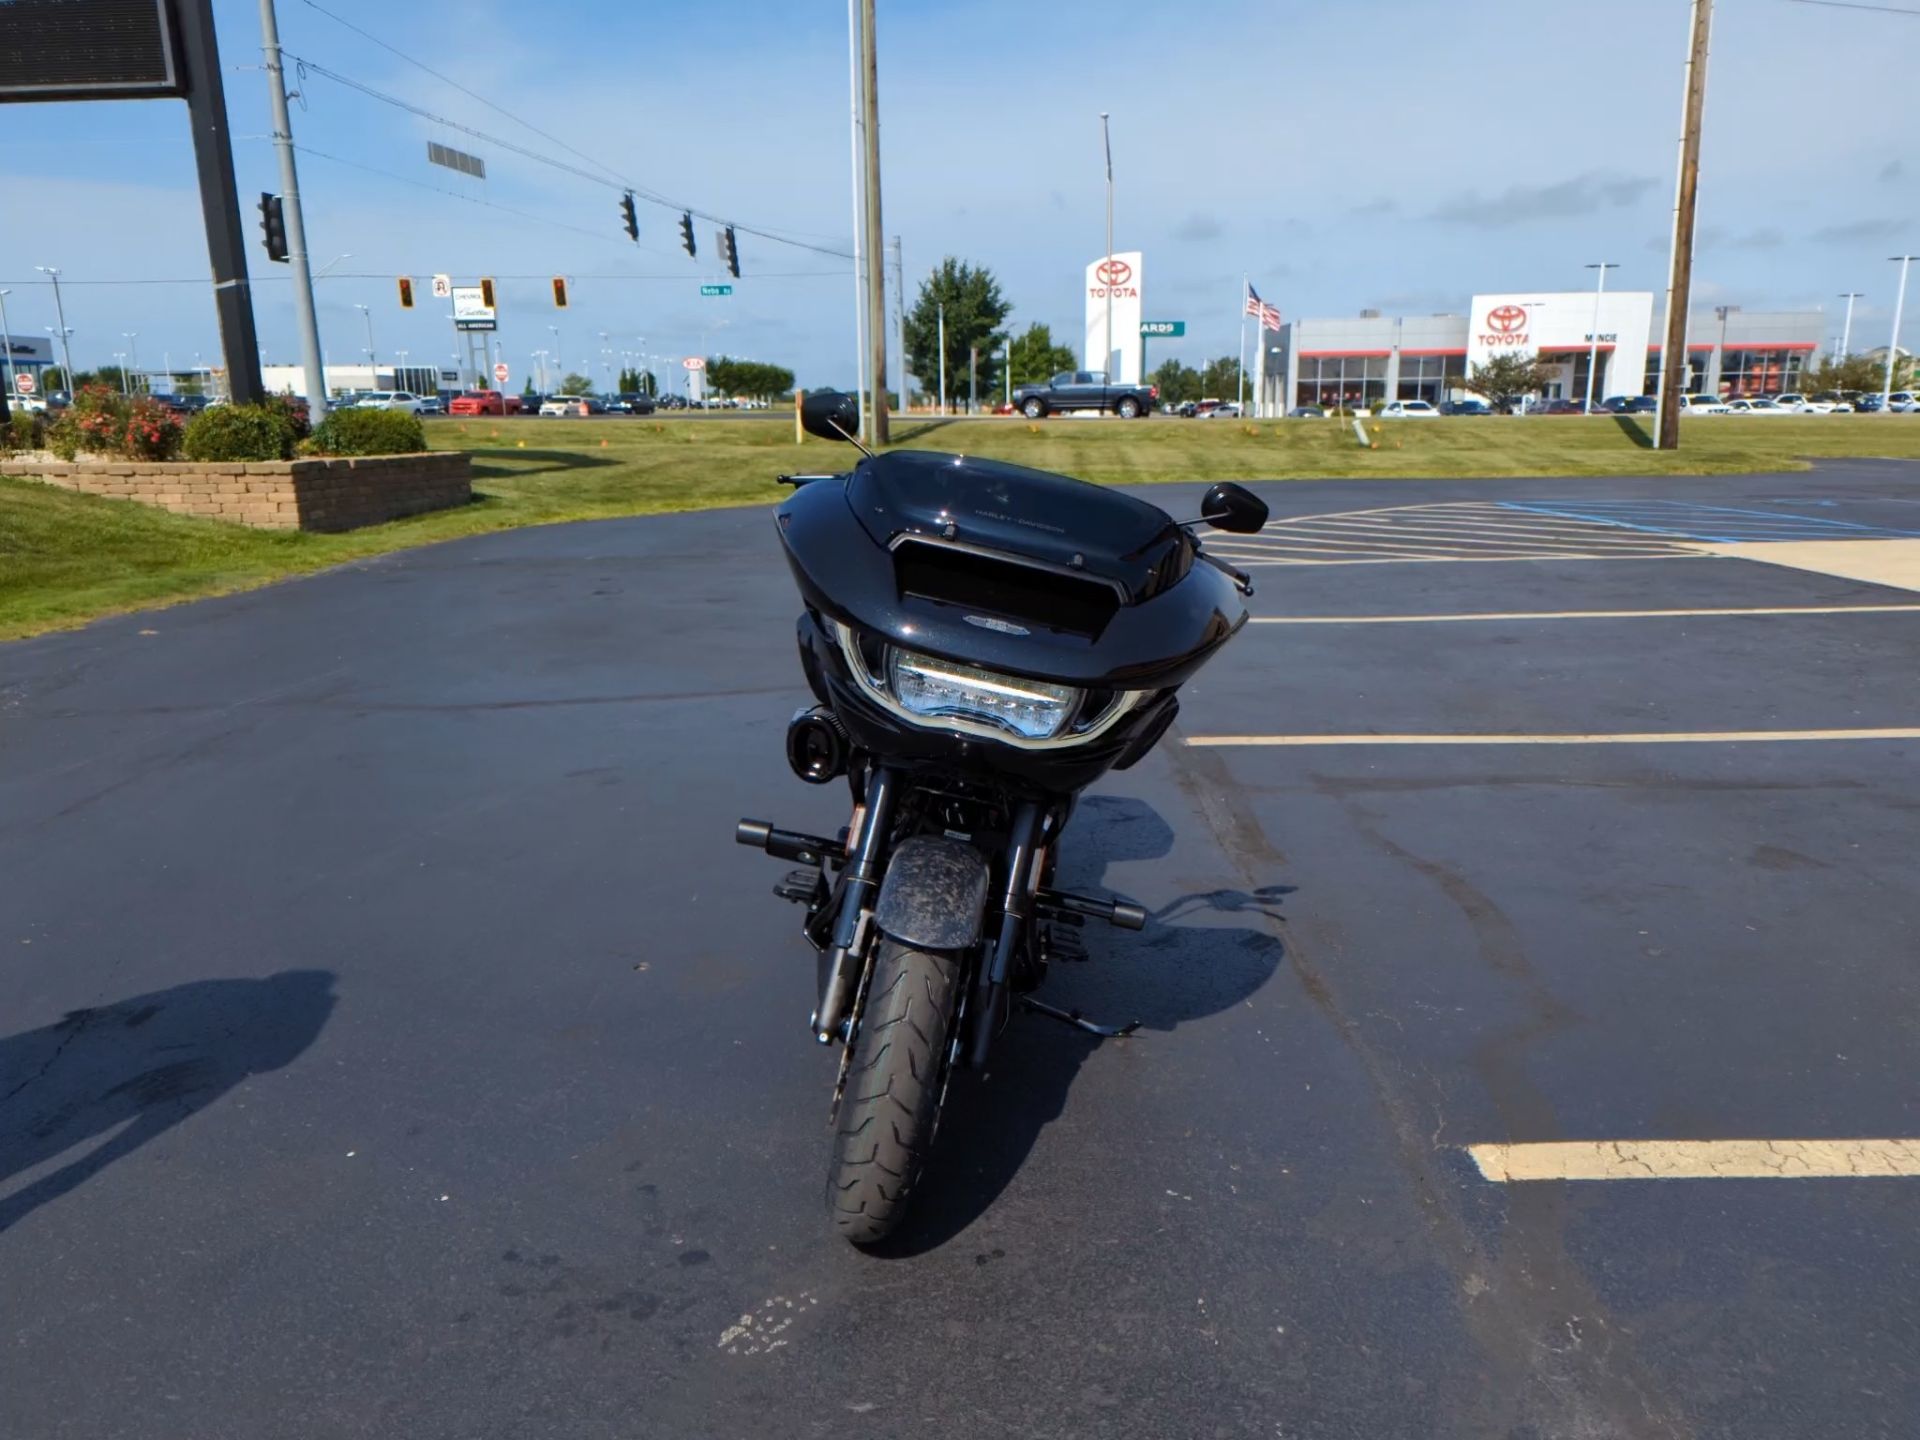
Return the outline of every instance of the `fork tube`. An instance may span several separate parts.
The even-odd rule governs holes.
[[[814,1019],[815,1039],[824,1045],[831,1042],[845,1016],[849,994],[866,954],[868,926],[866,922],[884,872],[885,854],[899,782],[895,771],[876,767],[867,791],[865,819],[843,875],[844,887],[841,906],[835,919],[832,946],[827,957],[827,976]]]
[[[1040,806],[1025,800],[1015,807],[1011,820],[1005,863],[1006,881],[1000,907],[1001,922],[989,965],[982,966],[976,982],[973,1029],[969,1059],[974,1068],[983,1066],[994,1035],[995,1019],[1006,984],[1013,955],[1021,944],[1028,921],[1041,816]]]

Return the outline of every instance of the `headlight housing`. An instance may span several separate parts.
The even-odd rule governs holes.
[[[887,656],[886,682],[893,699],[909,714],[920,718],[970,721],[991,725],[1023,740],[1053,739],[1067,726],[1083,695],[1072,687],[1006,675],[890,646]]]

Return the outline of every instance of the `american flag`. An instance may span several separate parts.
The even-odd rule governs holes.
[[[1262,327],[1278,331],[1282,325],[1282,318],[1279,310],[1263,301],[1249,283],[1245,305],[1245,313],[1257,317]]]

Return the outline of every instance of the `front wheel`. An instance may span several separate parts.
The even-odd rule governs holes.
[[[829,1212],[839,1232],[856,1246],[878,1243],[898,1226],[931,1148],[944,1091],[951,1036],[964,968],[958,955],[915,951],[885,938],[878,943],[865,1010],[857,1033],[830,1162],[826,1196]]]
[[[1044,418],[1048,412],[1045,402],[1036,397],[1030,397],[1023,404],[1023,412],[1029,420],[1038,420]]]

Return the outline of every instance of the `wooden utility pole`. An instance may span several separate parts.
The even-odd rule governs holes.
[[[871,426],[872,443],[876,446],[890,444],[885,313],[885,269],[883,261],[883,222],[881,201],[875,0],[862,0],[861,40],[864,78],[865,206],[865,252],[869,277],[867,295],[867,334],[870,351],[869,373],[872,385]]]
[[[1657,449],[1678,450],[1683,399],[1691,373],[1687,337],[1699,170],[1699,156],[1713,0],[1692,0],[1691,36],[1686,70],[1683,121],[1678,173],[1657,420]]]

